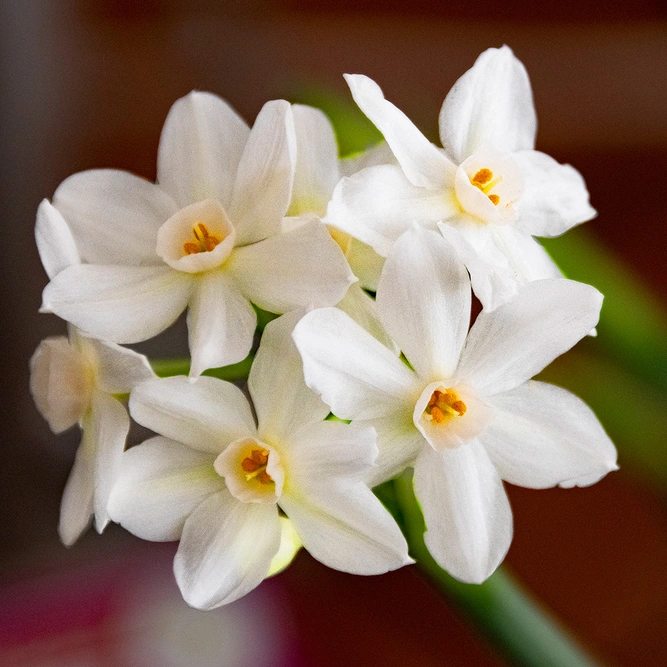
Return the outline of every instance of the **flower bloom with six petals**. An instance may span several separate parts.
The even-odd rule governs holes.
[[[480,582],[487,578],[504,558],[512,537],[512,516],[501,480],[532,488],[593,484],[616,466],[616,450],[590,409],[569,391],[529,379],[586,335],[597,323],[602,297],[594,287],[563,279],[540,280],[524,285],[511,301],[490,313],[482,312],[468,333],[471,309],[470,283],[466,269],[451,246],[438,233],[415,226],[399,237],[387,259],[377,292],[377,308],[382,324],[406,357],[410,367],[390,352],[339,310],[328,308],[311,311],[296,325],[293,336],[303,359],[306,384],[317,391],[338,417],[351,420],[353,426],[376,428],[380,455],[368,481],[374,485],[394,476],[408,465],[414,465],[415,493],[422,506],[427,527],[426,544],[438,563],[463,582]]]
[[[345,75],[356,102],[383,134],[401,166],[374,166],[339,182],[324,220],[370,245],[385,257],[396,239],[413,223],[442,231],[469,269],[474,291],[486,309],[491,310],[511,298],[521,284],[538,279],[561,276],[559,270],[533,236],[555,236],[595,216],[582,176],[570,165],[561,165],[545,154],[534,150],[537,123],[530,84],[525,68],[506,45],[500,49],[490,49],[481,54],[472,68],[458,80],[443,102],[439,120],[442,150],[431,143],[401,111],[386,99],[377,83],[362,75]]]
[[[152,540],[181,540],[174,564],[177,581],[188,604],[205,610],[233,601],[256,587],[268,574],[281,545],[282,514],[286,515],[304,546],[316,559],[333,568],[357,574],[377,574],[409,564],[406,542],[392,518],[363,480],[378,455],[373,428],[359,429],[325,419],[330,410],[303,382],[301,361],[290,336],[299,312],[285,315],[267,325],[249,377],[249,389],[257,417],[256,425],[249,403],[238,387],[214,378],[201,377],[193,384],[181,376],[144,383],[133,391],[129,406],[133,419],[161,435],[125,452],[120,475],[108,505],[113,519],[138,536]]]
[[[93,170],[70,176],[58,187],[52,202],[68,224],[84,264],[69,267],[54,277],[44,291],[42,306],[93,335],[120,343],[134,343],[153,337],[171,325],[187,306],[190,351],[192,359],[191,375],[197,376],[206,369],[239,362],[250,352],[257,318],[250,302],[275,314],[310,305],[333,305],[341,299],[354,279],[340,250],[322,226],[313,222],[283,234],[281,224],[290,202],[296,146],[291,106],[280,100],[267,103],[260,112],[252,130],[223,100],[211,94],[194,92],[173,104],[160,138],[157,185],[123,171]]]

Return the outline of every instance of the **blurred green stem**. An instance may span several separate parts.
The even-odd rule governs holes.
[[[233,382],[247,379],[252,363],[254,356],[255,355],[251,354],[239,363],[219,368],[207,369],[202,375],[216,377],[225,381]],[[181,359],[160,359],[151,361],[151,365],[156,374],[161,377],[165,377],[177,375],[188,375],[190,368],[190,358],[183,358]]]
[[[524,592],[516,581],[502,568],[496,571],[487,581],[480,585],[464,584],[454,579],[438,566],[428,551],[424,542],[424,523],[421,511],[413,492],[412,475],[407,473],[394,480],[395,508],[400,515],[397,519],[402,526],[413,558],[422,572],[446,597],[457,605],[485,638],[513,665],[528,667],[592,667],[597,664],[553,618]]]

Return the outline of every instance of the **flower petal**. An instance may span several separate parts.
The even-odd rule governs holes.
[[[175,200],[181,208],[199,201],[211,198],[217,199],[226,207],[229,203],[236,171],[250,131],[246,123],[225,101],[210,93],[194,91],[173,103],[161,133],[158,156],[158,182]]]
[[[531,150],[517,152],[512,155],[522,169],[524,180],[524,191],[521,197],[517,225],[523,232],[536,236],[551,237],[559,235],[576,225],[592,219],[596,216],[596,211],[589,205],[589,195],[583,178],[579,172],[569,164],[561,164],[546,154]]]
[[[334,421],[320,421],[316,423],[306,424],[287,438],[283,444],[289,464],[289,484],[297,485],[301,482],[307,485],[321,478],[321,484],[326,485],[336,478],[340,478],[361,480],[365,477],[377,458],[376,434],[373,428],[361,428]]]
[[[95,521],[97,532],[101,533],[109,522],[107,507],[109,496],[119,474],[121,460],[130,426],[130,420],[125,408],[118,400],[107,394],[99,391],[94,394],[91,409],[90,421],[86,428],[92,429],[95,450],[94,461],[94,501]]]
[[[497,247],[494,241],[493,234],[487,229],[474,231],[472,235],[467,233],[473,225],[452,225],[440,222],[439,228],[443,237],[450,243],[470,273],[470,279],[474,293],[481,302],[485,310],[489,312],[511,299],[516,293],[519,284],[516,274],[511,269],[506,258]],[[487,236],[486,243],[480,243],[482,236]]]
[[[206,369],[234,364],[244,359],[251,350],[257,319],[256,314],[247,298],[242,295],[234,281],[224,271],[210,271],[198,276],[189,305],[187,320],[189,333],[189,345],[192,359],[190,373],[190,377],[197,377]]]
[[[377,419],[361,420],[354,420],[350,426],[357,428],[373,427],[377,435],[378,456],[374,466],[368,472],[365,481],[371,488],[395,477],[407,467],[412,465],[423,448],[430,446],[414,425],[412,410],[413,406],[407,406],[402,410]]]
[[[132,418],[142,425],[164,436],[185,444],[200,451],[218,454],[232,441],[255,434],[256,430],[253,417],[247,400],[240,389],[233,384],[211,377],[203,376],[192,382],[183,375],[149,381],[138,386],[132,391],[129,405]]]
[[[408,555],[405,540],[394,520],[368,487],[361,483],[328,483],[318,477],[316,483],[294,490],[284,491],[279,504],[292,522],[305,547],[312,556],[329,567],[346,572],[365,575],[378,574],[397,569],[412,562]]]
[[[137,384],[156,377],[146,357],[130,349],[105,341],[86,337],[77,332],[78,336],[86,346],[90,346],[97,361],[98,385],[104,392],[111,394],[122,394],[129,393]]]
[[[425,542],[433,558],[455,578],[466,583],[481,583],[492,574],[505,557],[512,539],[512,512],[501,480],[483,447],[474,441],[462,446],[437,452],[430,447],[425,447],[415,463],[414,484],[415,492],[423,510],[426,526]]]
[[[399,355],[399,350],[384,328],[379,318],[375,300],[371,297],[360,287],[358,282],[350,286],[346,294],[337,306],[341,310],[347,314],[355,321],[386,347]]]
[[[84,424],[81,443],[76,453],[75,460],[64,490],[61,502],[58,532],[61,540],[65,546],[72,546],[89,526],[94,509],[93,505],[94,489],[94,450],[93,433],[84,420]]]
[[[296,134],[297,150],[293,189],[288,215],[297,216],[307,213],[313,213],[320,216],[324,215],[333,190],[340,177],[338,166],[338,149],[332,125],[328,118],[321,110],[306,105],[293,105],[292,109]]]
[[[416,187],[410,183],[399,168],[391,165],[383,165],[366,169],[348,178],[343,178],[335,188],[324,222],[338,228],[372,247],[380,255],[387,257],[394,241],[414,223],[435,229],[437,222],[448,219],[460,211],[453,195],[444,189],[432,190]]]
[[[343,297],[351,283],[356,281],[340,249],[320,221],[310,221],[286,233],[282,233],[255,244],[235,249],[226,266],[229,272],[237,282],[242,293],[262,309],[275,313],[283,313],[300,307],[333,305]]]
[[[603,297],[595,288],[578,282],[561,279],[535,281],[524,285],[512,300],[490,313],[481,312],[471,330],[457,372],[458,377],[476,389],[482,397],[513,389],[532,377],[557,357],[568,350],[596,326]]]
[[[56,276],[46,287],[43,294],[44,307],[91,335],[121,343],[134,343],[153,337],[170,326],[185,308],[191,292],[192,279],[189,274],[181,273],[165,266],[155,267],[78,265],[67,268]]]
[[[346,74],[344,76],[350,88],[354,100],[364,113],[381,132],[401,166],[408,180],[415,186],[429,188],[442,188],[453,181],[455,167],[441,151],[426,138],[401,110],[385,99],[381,88],[371,79],[363,75],[354,75]]]
[[[453,249],[439,233],[414,226],[397,240],[385,264],[378,288],[376,304],[380,318],[386,330],[401,350],[424,383],[451,377],[456,368],[469,327],[471,303],[471,288],[467,271]]]
[[[616,469],[617,451],[594,414],[587,405],[573,394],[561,388],[546,383],[530,381],[510,391],[495,395],[490,401],[497,409],[493,420],[480,439],[502,478],[510,483],[529,488],[547,488],[560,484],[564,486],[585,486],[595,483],[609,472]]]
[[[109,169],[94,169],[74,174],[61,183],[53,196],[53,203],[67,221],[82,259],[95,264],[158,265],[162,263],[156,252],[157,231],[161,225],[176,212],[177,206],[170,196],[158,186],[127,172]]]
[[[278,552],[281,539],[281,529],[276,505],[239,502],[225,489],[208,497],[192,514],[185,523],[179,547],[174,562],[174,570],[177,582],[185,600],[192,607],[207,610],[229,603],[243,596],[260,584],[267,574],[273,558]]]
[[[443,147],[454,162],[459,164],[476,151],[485,141],[492,144],[500,151],[505,153],[534,148],[537,123],[530,84],[525,68],[508,46],[497,49],[488,49],[480,55],[471,69],[458,79],[444,100],[440,114],[440,135]]]
[[[282,219],[289,206],[296,159],[296,139],[291,105],[282,99],[266,103],[258,115],[243,152],[234,184],[229,214],[237,233],[237,245],[251,244],[279,233]]]
[[[344,158],[339,161],[339,168],[341,176],[350,176],[368,167],[382,165],[398,165],[398,162],[387,142],[384,140],[366,150]]]
[[[208,496],[224,488],[224,482],[214,469],[212,455],[194,450],[180,443],[158,436],[128,450],[122,455],[120,471],[115,485],[110,496],[108,508],[111,519],[122,525],[125,529],[143,539],[154,541],[170,541],[179,539],[186,519]]]
[[[38,208],[35,230],[35,237],[39,255],[47,276],[51,279],[61,271],[71,265],[80,263],[79,254],[70,229],[59,211],[47,200],[47,199],[43,199]]]
[[[30,391],[40,414],[47,420],[52,431],[57,434],[63,432],[79,421],[88,410],[90,405],[90,387],[87,381],[87,371],[85,359],[70,343],[66,337],[50,337],[42,341],[30,359]]]
[[[318,394],[306,386],[303,373],[303,363],[291,337],[295,325],[304,313],[300,311],[294,311],[270,322],[264,330],[259,348],[249,374],[248,385],[259,424],[258,431],[260,439],[265,436],[279,440],[295,432],[303,425],[324,420],[329,413],[329,407],[323,403]]]
[[[380,343],[342,311],[334,308],[327,308],[313,311],[305,315],[295,327],[293,337],[303,360],[306,384],[321,395],[324,401],[338,417],[345,419],[368,419],[385,416],[409,406],[411,411],[420,392],[420,387],[415,374],[392,352]]]

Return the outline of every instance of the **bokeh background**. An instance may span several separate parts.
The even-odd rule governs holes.
[[[515,518],[515,538],[506,562],[516,575],[603,663],[630,666],[667,664],[667,416],[666,269],[667,225],[667,4],[659,0],[625,0],[479,3],[468,0],[328,0],[175,1],[6,0],[0,4],[1,66],[1,289],[0,622],[0,664],[42,667],[117,666],[408,666],[505,665],[458,611],[409,568],[380,577],[353,577],[328,570],[302,552],[289,569],[237,603],[211,614],[190,610],[180,598],[170,570],[175,546],[144,543],[112,525],[102,537],[89,533],[69,551],[59,543],[56,530],[60,497],[79,440],[76,432],[54,437],[33,406],[28,391],[28,359],[42,337],[65,333],[63,322],[37,312],[45,279],[33,241],[36,206],[71,173],[93,167],[124,168],[153,180],[159,132],[171,103],[194,88],[223,95],[250,122],[268,98],[323,104],[334,117],[354,112],[341,74],[362,72],[377,80],[390,98],[435,140],[439,107],[448,89],[486,47],[510,44],[532,78],[539,121],[538,148],[577,167],[585,176],[599,218],[547,246],[569,275],[597,285],[607,294],[599,338],[585,341],[546,372],[544,377],[574,390],[594,407],[619,447],[621,470],[589,489],[532,491],[509,487]],[[184,329],[179,326],[140,349],[154,355],[185,353]],[[340,146],[348,151],[369,135],[364,121],[353,115]]]

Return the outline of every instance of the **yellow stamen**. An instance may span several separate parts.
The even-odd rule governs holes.
[[[447,389],[443,391],[435,390],[432,395],[425,410],[425,414],[429,416],[434,423],[438,424],[442,424],[450,418],[458,416],[462,416],[466,413],[467,407],[465,403],[460,399],[453,389]]]
[[[195,254],[202,252],[211,252],[221,241],[220,237],[210,234],[207,228],[203,223],[200,222],[192,229],[196,242],[185,242],[183,246],[184,252],[186,255]]]
[[[268,461],[269,453],[267,450],[253,449],[249,457],[244,458],[241,463],[242,468],[246,474],[245,477],[247,481],[256,478],[262,484],[274,483],[272,477],[266,472],[266,468]]]
[[[476,172],[474,176],[470,180],[472,185],[476,187],[485,194],[496,207],[500,202],[500,197],[496,194],[488,194],[502,179],[502,176],[493,179],[493,172],[487,168],[482,168]]]

